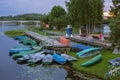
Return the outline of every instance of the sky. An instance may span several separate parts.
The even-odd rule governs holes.
[[[66,9],[65,5],[65,1],[70,1],[68,0],[0,0],[0,16],[16,15],[20,14],[31,13],[38,13],[45,14],[43,13],[47,14],[51,10],[53,6],[58,5],[59,5]],[[104,11],[108,11],[109,10],[109,6],[113,3],[112,2],[111,0],[105,0],[105,1],[104,5],[105,3]]]

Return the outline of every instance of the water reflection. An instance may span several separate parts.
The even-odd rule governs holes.
[[[65,80],[67,72],[61,67],[57,65],[55,65],[43,66],[41,63],[41,65],[33,67],[27,66],[22,67],[22,71],[18,72],[22,74],[16,78],[20,78],[22,80],[26,78],[26,79],[33,80]]]

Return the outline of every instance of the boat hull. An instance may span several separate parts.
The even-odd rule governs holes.
[[[94,57],[88,61],[84,63],[80,64],[80,66],[88,67],[89,66],[93,65],[97,63],[101,60],[102,56],[103,55],[99,54],[98,55]]]
[[[68,61],[67,60],[61,56],[55,53],[53,54],[52,54],[54,61],[58,62],[56,63],[64,64]]]

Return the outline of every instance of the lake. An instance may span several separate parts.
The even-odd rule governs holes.
[[[15,60],[14,61],[10,55],[9,57],[9,50],[13,47],[19,45],[23,45],[18,42],[19,41],[12,39],[14,38],[8,37],[5,35],[4,36],[4,32],[8,30],[19,29],[25,29],[26,26],[25,25],[19,26],[21,25],[9,24],[3,24],[5,25],[0,24],[0,64],[1,62],[0,67],[0,80],[65,80],[65,79],[67,76],[68,75],[67,72],[62,66],[56,65],[43,66],[42,64],[32,67],[31,66],[27,66],[27,64],[17,64]]]

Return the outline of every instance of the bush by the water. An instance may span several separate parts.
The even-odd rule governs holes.
[[[24,35],[24,31],[22,30],[9,30],[11,31],[7,31],[4,33],[8,36],[15,36]]]

